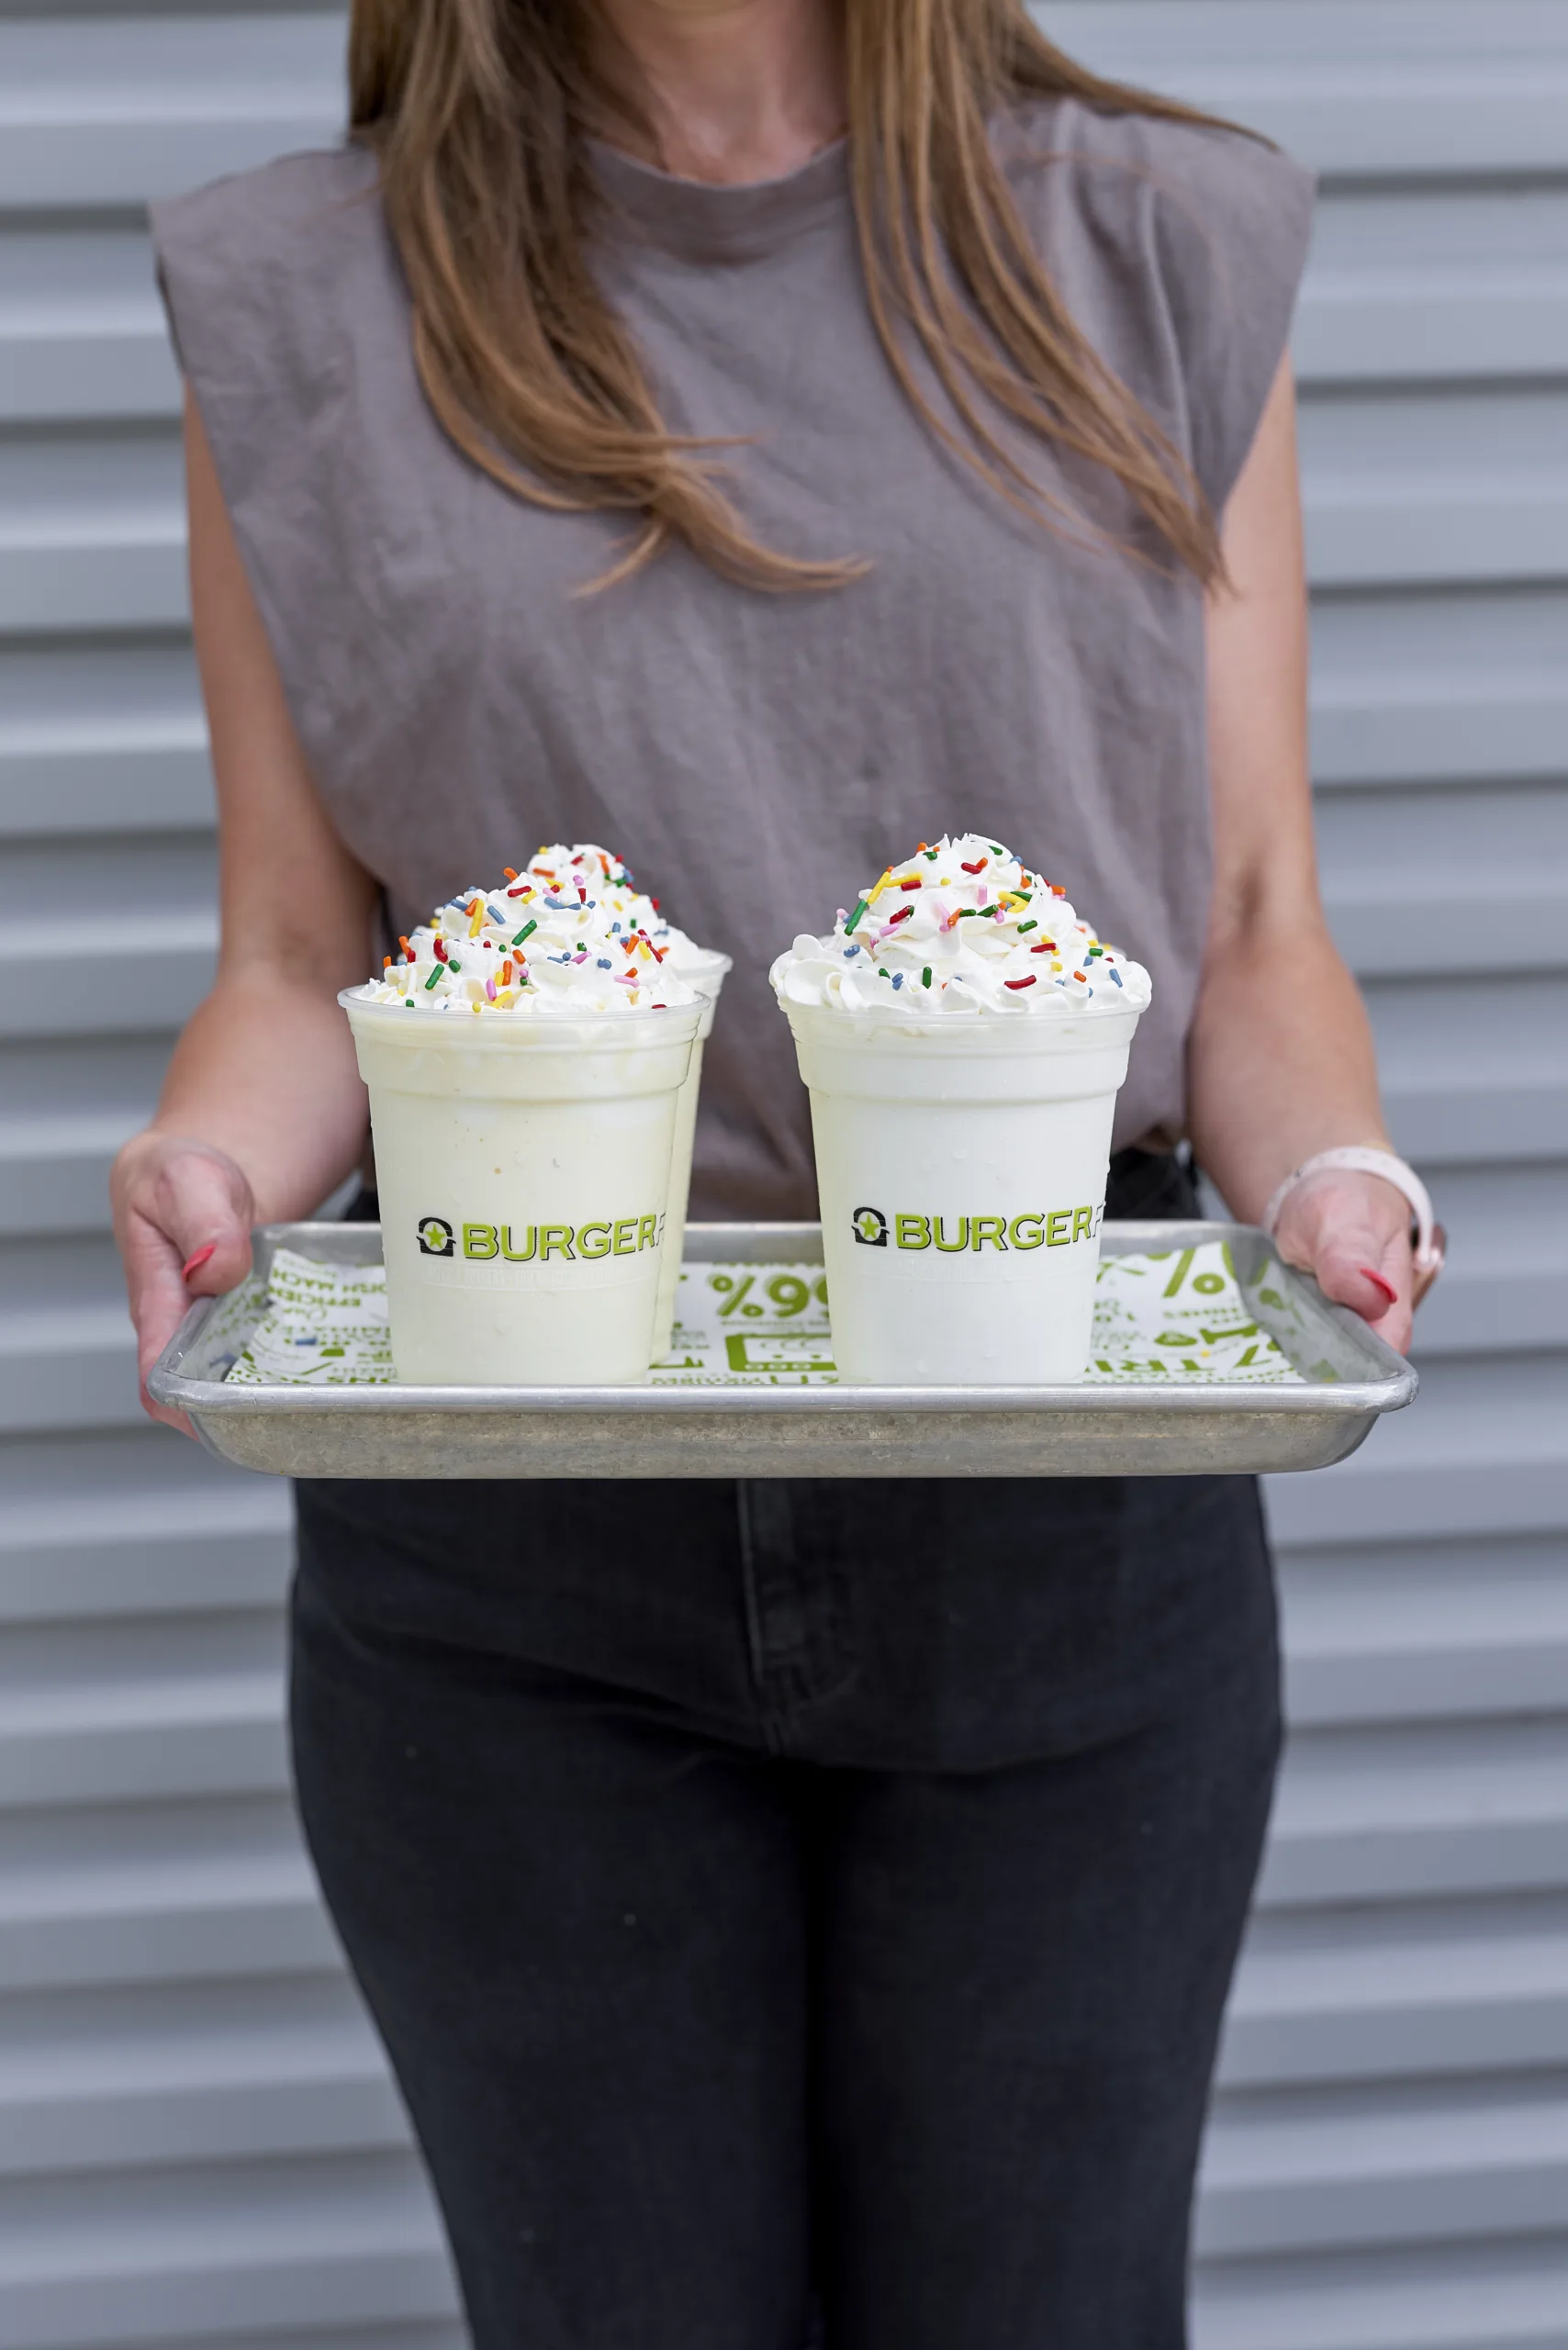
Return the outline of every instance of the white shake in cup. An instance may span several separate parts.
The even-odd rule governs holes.
[[[677,1112],[705,1005],[648,939],[619,929],[587,898],[510,875],[492,891],[465,890],[406,941],[380,980],[342,995],[371,1100],[393,1354],[400,1379],[420,1383],[599,1384],[645,1381],[650,1359]]]
[[[801,936],[771,969],[810,1094],[836,1364],[846,1382],[881,1384],[1050,1383],[1080,1380],[1088,1357],[1114,1104],[1138,1015],[1151,999],[1148,973],[1100,941],[1055,889],[984,834],[929,845],[883,874],[826,938]]]
[[[594,844],[542,847],[528,867],[529,874],[556,889],[579,882],[611,909],[615,920],[636,922],[668,956],[669,966],[707,1001],[688,1074],[678,1105],[653,1344],[653,1361],[658,1361],[670,1351],[675,1305],[681,1268],[704,1043],[711,1032],[722,982],[731,968],[731,958],[700,946],[662,916],[657,901],[639,892],[624,862]]]

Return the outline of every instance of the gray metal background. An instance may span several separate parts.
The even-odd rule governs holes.
[[[1234,2005],[1199,2219],[1202,2350],[1563,2350],[1568,2342],[1568,0],[1091,0],[1048,12],[1062,39],[1108,68],[1197,95],[1273,132],[1327,175],[1298,340],[1316,614],[1316,735],[1325,877],[1337,931],[1369,986],[1396,1136],[1432,1178],[1455,1241],[1453,1269],[1423,1319],[1421,1404],[1341,1470],[1280,1484],[1271,1496],[1288,1608],[1293,1743],[1259,1918]],[[336,1959],[291,1822],[279,1718],[286,1497],[140,1426],[102,1192],[108,1155],[148,1106],[172,1029],[201,991],[213,948],[209,789],[186,629],[174,382],[148,274],[141,201],[335,132],[341,28],[333,16],[199,4],[162,15],[0,4],[0,2343],[14,2350],[142,2344],[216,2350],[458,2350],[440,2239],[393,2094]],[[109,910],[133,973],[107,1020],[98,978],[53,956],[63,929]]]

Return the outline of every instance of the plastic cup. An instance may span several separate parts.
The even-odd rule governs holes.
[[[672,1341],[675,1306],[682,1263],[704,1043],[711,1033],[722,980],[732,967],[730,958],[715,952],[689,957],[678,966],[680,977],[707,999],[692,1053],[689,1074],[680,1091],[676,1115],[665,1239],[662,1249],[652,1359],[655,1363],[668,1354]]]
[[[352,992],[342,996],[370,1096],[393,1355],[400,1379],[417,1383],[562,1385],[642,1382],[648,1378],[678,1100],[689,1072],[704,1002],[639,1016],[569,1020],[410,1015],[402,1006],[365,1002]]]
[[[903,1024],[792,1004],[786,1007],[811,1102],[835,1362],[844,1382],[879,1384],[1056,1383],[1081,1380],[1088,1360],[1115,1095],[1125,1078],[1137,1013],[1118,1011],[1080,1020],[961,1020]]]

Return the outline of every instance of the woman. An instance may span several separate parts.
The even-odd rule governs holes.
[[[183,1037],[157,1119],[118,1161],[116,1204],[145,1366],[187,1303],[241,1276],[252,1222],[306,1214],[359,1158],[365,1112],[335,992],[364,975],[374,941],[541,838],[601,838],[627,855],[686,929],[737,958],[709,1055],[695,1212],[759,1219],[812,1213],[806,1102],[764,977],[769,956],[910,842],[977,820],[1050,871],[1157,979],[1122,1101],[1110,1214],[1191,1214],[1185,1135],[1242,1216],[1325,1148],[1385,1145],[1366,1021],[1317,904],[1304,738],[1304,593],[1286,330],[1308,229],[1305,177],[1262,142],[1081,73],[1001,0],[356,0],[350,39],[355,138],[162,207],[158,244],[187,379],[193,599],[223,817],[224,948],[218,984]],[[816,2308],[834,2350],[1162,2350],[1182,2341],[1188,2202],[1219,2017],[1260,1848],[1278,1740],[1274,1606],[1255,1492],[1247,1481],[681,1484],[302,1486],[292,1703],[300,1801],[326,1893],[397,2069],[442,2201],[478,2345],[800,2350]],[[1396,1168],[1314,1173],[1283,1203],[1282,1246],[1400,1346],[1413,1304],[1409,1213]]]

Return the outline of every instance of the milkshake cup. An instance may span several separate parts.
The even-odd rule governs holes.
[[[662,1248],[652,1360],[656,1362],[668,1354],[672,1342],[675,1308],[682,1262],[700,1090],[703,1046],[711,1030],[716,1005],[723,978],[731,967],[730,958],[695,949],[683,956],[678,947],[671,957],[678,970],[707,1001],[692,1053],[689,1076],[682,1087],[677,1109],[665,1238]]]
[[[424,1022],[349,994],[343,998],[370,1098],[393,1354],[399,1379],[416,1383],[600,1384],[645,1382],[650,1364],[677,1116],[703,1009],[700,1003],[639,1020]]]
[[[1081,1381],[1088,1359],[1115,1100],[1149,983],[1142,968],[1103,945],[1056,890],[982,835],[965,835],[890,868],[827,938],[801,937],[772,971],[810,1094],[835,1363],[846,1382],[896,1385],[1042,1384]]]
[[[393,1355],[399,1379],[415,1383],[560,1385],[640,1382],[648,1378],[678,1102],[707,1006],[648,938],[612,922],[610,910],[575,890],[558,890],[510,872],[492,891],[464,890],[386,958],[383,978],[341,996],[370,1096]]]
[[[1081,1380],[1088,1359],[1114,1104],[1137,1014],[1128,1012],[1092,1025],[1011,1023],[852,1028],[841,1015],[792,1006],[789,1014],[811,1106],[835,1362],[843,1381],[876,1384],[1056,1383]]]

